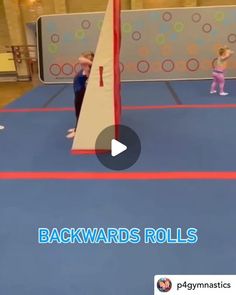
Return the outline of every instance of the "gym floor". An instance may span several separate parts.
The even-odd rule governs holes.
[[[209,94],[210,81],[140,82],[122,83],[122,102],[123,106],[122,123],[134,129],[141,139],[142,151],[139,159],[134,166],[125,171],[117,173],[104,168],[93,155],[79,156],[71,156],[70,151],[72,142],[65,137],[66,131],[74,125],[73,101],[72,85],[40,85],[9,105],[0,110],[0,124],[6,126],[0,133],[0,262],[0,290],[3,295],[95,294],[153,294],[153,275],[160,273],[183,274],[234,274],[236,270],[236,239],[233,234],[236,220],[235,210],[236,174],[236,139],[235,135],[236,117],[236,84],[234,80],[228,80],[226,89],[230,94],[227,98]],[[125,227],[130,228],[161,227],[180,228],[197,227],[199,240],[196,245],[160,245],[156,244],[120,245],[38,245],[37,240],[37,231],[39,227]]]

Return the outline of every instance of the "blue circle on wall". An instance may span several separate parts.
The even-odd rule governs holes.
[[[63,41],[66,43],[70,43],[74,41],[74,39],[73,35],[69,32],[65,33],[63,37]]]
[[[160,12],[153,12],[155,11],[151,12],[148,14],[148,18],[149,18],[153,21],[159,21],[160,17]]]
[[[48,22],[46,26],[48,32],[50,33],[56,31],[57,27],[55,23],[53,22]]]
[[[178,36],[177,35],[176,33],[172,33],[169,37],[169,40],[174,41],[176,41]]]

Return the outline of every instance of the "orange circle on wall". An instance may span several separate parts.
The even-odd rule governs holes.
[[[126,71],[131,73],[136,72],[136,64],[131,62],[126,64],[125,65]]]
[[[232,63],[234,66],[235,71],[236,69],[236,61],[233,61]]]
[[[200,65],[200,69],[204,71],[205,70],[213,71],[212,70],[212,60],[206,59],[205,60],[201,60]]]
[[[161,65],[160,61],[155,61],[151,63],[151,71],[153,72],[157,72],[161,71]]]
[[[227,65],[227,69],[234,70],[236,70],[236,61],[232,61],[232,60],[228,62]],[[236,76],[235,74],[234,76]]]
[[[142,57],[146,57],[150,55],[150,51],[148,47],[140,47],[138,50],[139,55]]]
[[[160,49],[160,52],[163,57],[172,55],[172,45],[168,44],[163,45]]]
[[[197,45],[195,44],[189,44],[187,47],[187,51],[188,55],[194,56],[192,55],[198,55],[199,51],[199,49]]]
[[[186,62],[182,60],[179,60],[175,62],[176,70],[180,72],[186,72],[187,68],[186,70]]]

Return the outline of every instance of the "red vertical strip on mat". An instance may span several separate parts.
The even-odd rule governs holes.
[[[103,66],[99,66],[99,74],[100,80],[99,85],[100,87],[104,87],[103,76]]]
[[[115,121],[115,126],[116,124],[115,135],[116,139],[120,138],[119,137],[119,128],[121,113],[121,106],[120,85],[120,75],[119,58],[120,52],[121,36],[120,23],[120,19],[121,5],[120,0],[113,0],[113,32],[114,60],[114,99]]]

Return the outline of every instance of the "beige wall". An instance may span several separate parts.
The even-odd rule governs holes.
[[[10,40],[8,28],[6,19],[5,12],[3,4],[3,0],[0,0],[0,52],[6,52],[5,45],[10,45]]]
[[[5,13],[7,22],[10,39],[12,45],[20,45],[25,44],[25,38],[23,25],[22,20],[21,12],[19,8],[19,0],[3,0]],[[26,62],[23,60],[21,63],[17,64],[17,71],[18,77],[24,77],[28,76],[28,68]]]
[[[130,0],[130,5],[131,7],[129,8],[134,9],[143,9],[143,0]]]
[[[50,14],[54,14],[54,1],[52,0],[20,0],[19,3],[20,3],[20,7],[22,18],[24,24],[27,23],[36,21],[39,16],[41,15]]]
[[[177,7],[187,7],[196,6],[197,0],[161,0],[143,0],[143,8],[152,8]]]
[[[215,6],[220,5],[218,6],[223,5],[236,5],[236,0],[197,0],[197,4],[200,6]]]
[[[143,2],[143,8],[156,8],[175,7],[186,7],[205,6],[215,6],[220,5],[218,6],[229,5],[236,5],[236,0],[142,0]]]
[[[63,14],[67,12],[67,5],[66,0],[53,0],[54,4],[54,10],[56,14]]]
[[[68,11],[69,12],[73,13],[74,12],[81,12],[100,11],[104,11],[106,8],[108,1],[109,0],[86,0],[82,1],[74,0],[66,0],[67,7]],[[121,3],[122,9],[130,9],[130,0],[121,0]]]

